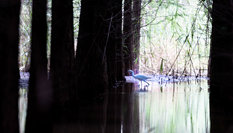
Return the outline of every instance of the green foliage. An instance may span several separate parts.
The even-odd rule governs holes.
[[[163,63],[164,59],[162,57],[160,67],[160,74],[164,73],[163,72]]]
[[[19,64],[20,70],[24,70],[26,65],[28,65],[30,62],[30,45],[31,27],[32,8],[32,4],[31,0],[26,1],[22,2],[21,8],[20,23],[20,43],[19,47],[20,51],[19,58],[20,63]]]
[[[23,2],[22,0],[20,19],[20,46],[19,44],[20,54],[19,60],[20,70],[22,71],[27,70],[27,69],[30,65],[30,54],[31,28],[32,10],[32,0],[24,0]],[[48,32],[47,33],[47,50],[48,60],[50,57],[50,49],[51,43],[50,45],[51,39],[51,31],[52,9],[52,0],[48,0],[47,15]],[[76,40],[78,36],[79,22],[79,17],[81,5],[80,0],[73,0],[74,16],[74,37],[75,43],[76,45]]]
[[[81,7],[81,0],[73,0],[73,9],[74,15],[73,13],[74,17],[74,38],[77,38],[78,37],[79,23],[79,19]]]
[[[211,27],[209,13],[212,4],[211,0],[202,1],[194,0],[185,0],[181,2],[180,0],[154,0],[146,1],[142,1],[142,8],[140,41],[141,45],[140,50],[140,58],[136,58],[135,63],[139,62],[141,71],[148,70],[157,73],[170,74],[174,70],[181,74],[190,70],[188,74],[196,74],[203,69],[207,69],[209,52],[210,32]],[[30,38],[31,32],[32,0],[22,1],[20,21],[20,70],[24,70],[30,63]],[[79,27],[79,19],[81,4],[80,0],[73,0],[74,12],[74,36],[75,44],[77,44],[78,31]],[[51,0],[49,0],[48,3],[47,19],[48,23],[48,58],[50,58],[51,18]],[[134,54],[138,49],[133,48]]]
[[[163,64],[163,74],[171,74],[172,70],[176,70],[180,75],[185,69],[190,70],[187,74],[193,75],[198,73],[198,70],[207,70],[208,60],[209,54],[210,32],[211,27],[209,15],[209,11],[211,7],[211,1],[185,0],[182,1],[178,0],[155,0],[147,4],[147,1],[143,1],[142,18],[141,32],[140,63],[140,71],[150,70],[156,73],[161,73],[161,61]]]

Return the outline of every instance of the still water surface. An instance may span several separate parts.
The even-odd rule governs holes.
[[[140,133],[200,133],[209,133],[210,129],[210,125],[209,102],[209,97],[208,86],[206,81],[198,82],[198,83],[193,81],[189,83],[187,82],[176,84],[168,84],[161,86],[157,84],[153,84],[149,87],[150,91],[146,93],[137,93],[134,95],[138,97],[139,105]]]
[[[80,107],[80,110],[73,114],[78,121],[71,120],[73,121],[67,123],[59,122],[59,124],[54,124],[53,131],[54,133],[65,132],[75,132],[108,133],[159,133],[209,133],[210,131],[209,97],[208,85],[206,80],[196,82],[194,81],[190,82],[163,84],[163,85],[153,82],[148,86],[147,91],[141,90],[137,84],[127,84],[121,88],[117,88],[104,95],[104,100],[96,104],[86,105],[84,107]],[[23,133],[25,125],[27,102],[27,93],[25,89],[21,89],[20,92],[19,106],[20,110],[20,123],[21,133]]]

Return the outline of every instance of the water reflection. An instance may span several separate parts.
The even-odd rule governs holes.
[[[27,102],[27,92],[26,90],[28,89],[24,88],[20,88],[19,95],[20,95],[19,100],[19,119],[20,127],[19,125],[20,131],[20,133],[24,133],[26,118]]]
[[[209,104],[209,95],[207,81],[203,81],[198,83],[193,82],[187,83],[159,85],[158,83],[152,83],[147,89],[147,91],[140,90],[137,84],[128,83],[122,87],[113,89],[107,93],[102,95],[94,101],[88,104],[78,103],[75,106],[79,107],[74,110],[71,107],[65,108],[54,117],[53,129],[53,133],[78,133],[76,132],[85,133],[209,133],[210,129]],[[19,100],[20,112],[20,121],[21,133],[24,132],[26,114],[27,98],[25,89],[21,89],[20,93],[21,95]]]
[[[233,96],[233,92],[232,87],[233,89],[232,83],[227,80],[226,81],[222,81],[223,83],[219,82],[214,84],[210,84],[210,90],[211,88],[210,97],[210,107],[211,125],[211,133],[233,133]]]
[[[146,93],[136,93],[135,96],[138,97],[139,105],[140,133],[200,133],[208,133],[210,129],[209,106],[209,95],[207,81],[203,81],[198,83],[193,82],[189,83],[186,82],[178,84],[169,84],[162,86],[156,84],[152,84],[148,89],[150,90]]]

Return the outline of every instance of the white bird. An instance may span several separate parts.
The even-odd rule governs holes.
[[[128,71],[132,77],[135,77],[133,78],[137,79],[141,81],[141,85],[142,85],[142,81],[144,81],[144,82],[148,84],[146,85],[151,85],[145,80],[152,78],[144,75],[138,75],[140,74],[134,75],[134,71],[130,70],[128,70]]]

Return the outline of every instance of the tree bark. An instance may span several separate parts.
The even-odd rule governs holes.
[[[125,66],[125,74],[129,73],[128,72],[128,70],[132,70],[133,64],[133,41],[132,18],[133,11],[132,10],[132,0],[125,0],[124,5],[124,15],[123,32],[124,36],[123,37],[124,41],[123,43],[125,46],[125,51],[124,55],[125,54],[124,58]]]
[[[47,45],[47,23],[46,19],[47,1],[45,0],[33,0],[32,15],[32,28],[31,51],[31,60],[30,75],[29,84],[28,107],[26,124],[26,128],[25,132],[28,133],[50,133],[52,132],[51,123],[51,114],[52,94],[52,90],[50,86],[50,84],[47,79],[47,49],[46,51]]]
[[[133,40],[133,45],[134,43],[133,50],[134,54],[133,55],[134,64],[133,65],[133,69],[137,72],[139,69],[139,62],[140,46],[140,36],[141,20],[141,0],[133,0],[133,29],[134,33]]]
[[[104,28],[108,29],[105,36],[107,36],[106,44],[107,50],[106,52],[107,56],[107,64],[108,74],[110,86],[114,85],[115,82],[123,79],[124,75],[123,55],[122,38],[122,0],[113,0],[109,1],[106,1],[107,5],[106,6],[106,11],[107,13],[105,18],[107,23],[105,25],[106,27]]]
[[[19,131],[19,127],[18,112],[19,114],[18,100],[19,96],[18,95],[19,91],[18,84],[19,77],[18,58],[19,33],[19,24],[20,4],[21,4],[20,0],[1,0],[0,3],[0,37],[1,35],[0,44],[0,59],[1,65],[0,67],[2,71],[0,77],[0,132],[3,133],[18,133]]]
[[[233,79],[233,61],[232,63],[233,58],[232,54],[233,46],[233,23],[232,25],[233,18],[232,16],[233,12],[232,8],[233,4],[231,0],[221,1],[223,0],[213,0],[212,19],[212,27],[211,46],[210,53],[211,63],[209,68],[210,80],[210,104],[211,126],[211,133],[228,132],[232,132],[233,128],[233,107],[231,106],[233,102],[233,97],[232,99],[233,91],[232,89],[233,85],[232,81]]]
[[[54,101],[56,104],[56,106],[61,106],[63,105],[67,102],[69,102],[71,95],[72,91],[70,90],[74,89],[73,79],[74,55],[74,43],[73,22],[73,5],[72,0],[65,0],[67,1],[59,0],[53,0],[52,3],[52,27],[51,48],[51,55],[50,62],[51,60],[50,74],[50,78],[52,81],[52,83],[54,91]]]
[[[232,52],[233,47],[232,42],[233,44],[233,37],[232,39],[233,33],[232,34],[233,29],[233,25],[232,23],[233,17],[229,14],[233,13],[232,7],[233,7],[232,3],[228,0],[223,2],[218,0],[214,0],[212,14],[212,26],[213,24],[211,39],[211,47],[210,51],[211,55],[210,54],[211,59],[210,72],[210,76],[211,80],[210,81],[215,83],[221,84],[224,82],[228,82],[233,76],[233,71]]]
[[[107,68],[106,53],[105,51],[106,47],[106,30],[104,20],[106,21],[103,14],[106,8],[104,0],[95,1],[91,0],[81,0],[81,9],[80,18],[79,31],[77,48],[76,53],[76,82],[77,92],[75,93],[78,97],[82,99],[86,99],[90,100],[96,97],[98,94],[103,93],[107,90],[108,82]]]

